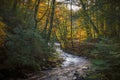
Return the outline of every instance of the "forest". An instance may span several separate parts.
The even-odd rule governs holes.
[[[119,80],[120,76],[120,0],[0,0],[0,80]]]

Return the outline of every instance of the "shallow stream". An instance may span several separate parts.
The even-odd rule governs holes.
[[[36,78],[34,78],[34,77],[29,80],[76,80],[77,77],[75,75],[76,73],[80,75],[78,76],[84,76],[82,77],[86,76],[87,71],[91,70],[90,69],[90,64],[89,60],[83,57],[78,56],[68,53],[65,52],[61,49],[60,44],[61,43],[55,43],[54,45],[55,51],[56,49],[56,52],[60,54],[60,57],[64,59],[63,64],[62,62],[61,67],[55,68],[54,68],[51,70],[43,71],[43,73],[47,76],[39,77],[39,76]],[[82,79],[77,79],[80,80]]]

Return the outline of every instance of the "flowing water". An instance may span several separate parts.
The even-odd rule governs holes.
[[[60,47],[60,44],[59,43],[55,43],[55,48],[58,53],[60,53],[60,57],[64,59],[64,60],[61,66],[64,67],[77,66],[81,66],[79,65],[84,66],[82,64],[89,62],[83,57],[75,56],[75,55],[64,52]]]
[[[33,80],[75,80],[76,76],[74,75],[77,71],[77,74],[79,74],[79,76],[84,76],[82,77],[86,76],[87,71],[90,70],[90,64],[89,60],[83,57],[78,56],[64,52],[61,48],[60,45],[60,43],[55,43],[54,46],[55,50],[56,48],[56,53],[57,51],[60,55],[60,57],[64,59],[63,64],[62,62],[61,67],[55,68],[54,68],[51,70],[47,71],[43,71],[44,74],[45,72],[46,76],[36,78],[30,79]]]

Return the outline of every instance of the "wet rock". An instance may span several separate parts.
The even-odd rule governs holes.
[[[76,70],[73,76],[73,80],[76,80],[79,76],[78,70],[77,72]]]
[[[82,70],[88,70],[89,68],[90,67],[84,66],[83,65]]]
[[[74,75],[75,77],[79,77],[79,72],[77,71],[75,71]]]
[[[68,80],[68,78],[64,76],[58,76],[60,77],[56,80]]]
[[[85,80],[84,77],[80,76],[82,77],[80,77],[77,79],[75,80]]]

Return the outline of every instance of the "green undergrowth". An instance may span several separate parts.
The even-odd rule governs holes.
[[[94,79],[96,79],[96,78],[100,80],[119,80],[120,72],[120,68],[119,70],[120,64],[120,60],[119,62],[120,56],[120,52],[119,47],[120,49],[119,43],[117,43],[111,40],[107,40],[109,41],[104,42],[106,41],[100,41],[97,43],[93,43],[95,44],[95,48],[89,51],[91,53],[87,53],[87,56],[88,54],[90,58],[91,56],[91,60],[93,71],[93,72],[97,72],[93,74],[92,74],[89,76],[87,77],[90,77]]]
[[[86,78],[86,80],[119,80],[120,72],[120,68],[119,70],[120,64],[120,52],[119,48],[120,50],[120,45],[119,41],[117,41],[113,39],[102,38],[100,39],[96,39],[86,40],[86,41],[79,44],[73,45],[77,47],[73,48],[68,46],[69,48],[67,50],[69,53],[70,51],[72,55],[73,54],[80,56],[84,56],[88,57],[92,65],[91,67],[92,67],[91,71],[88,73],[86,74],[88,74]]]

